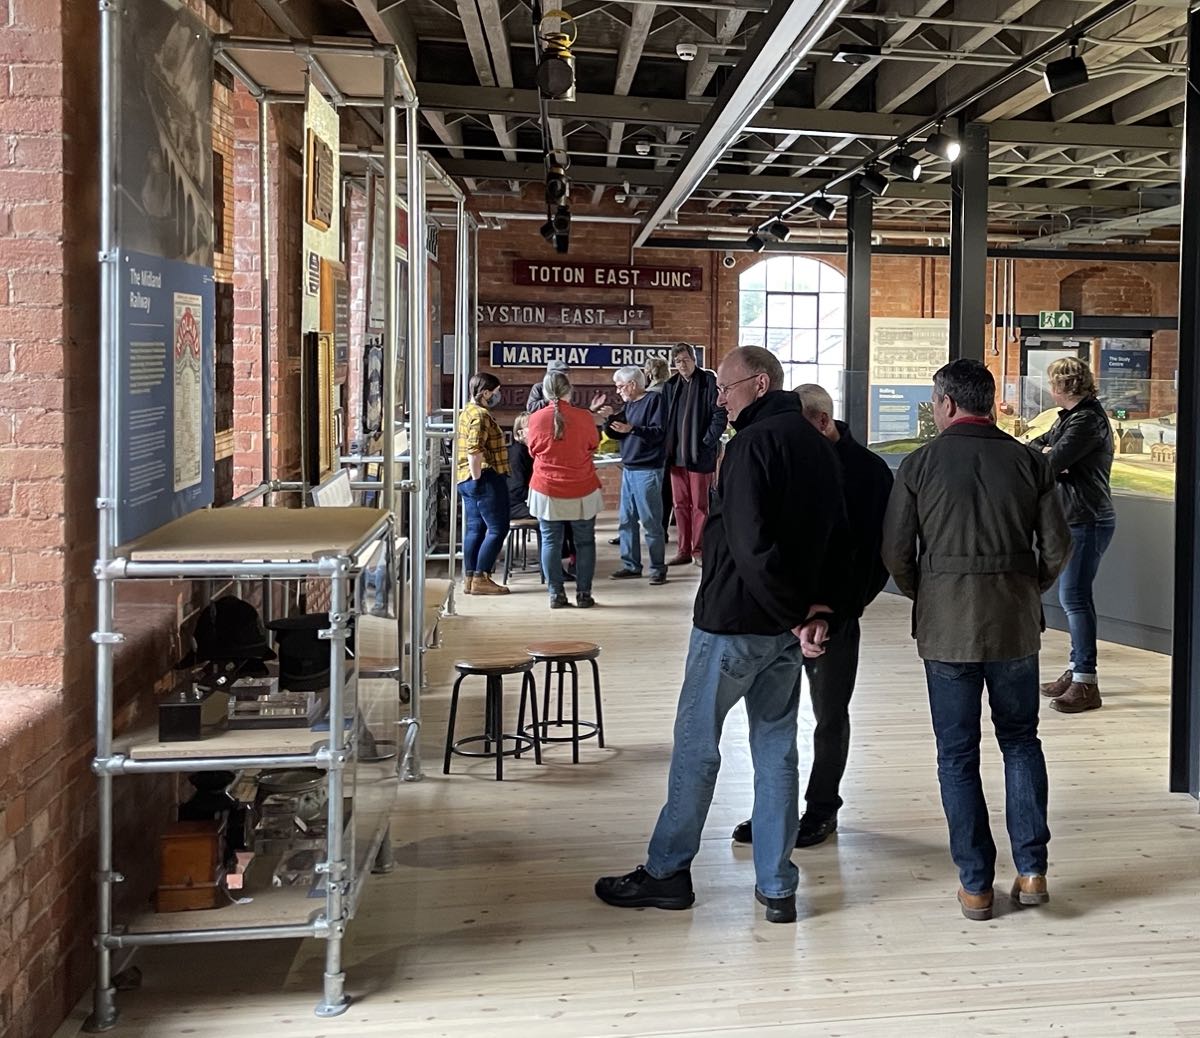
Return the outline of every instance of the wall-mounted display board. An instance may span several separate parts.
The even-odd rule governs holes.
[[[304,335],[301,360],[301,443],[305,482],[316,485],[334,470],[338,459],[337,401],[334,382],[334,339],[331,332],[309,332]]]
[[[703,271],[701,267],[670,267],[591,263],[570,263],[517,260],[513,262],[513,284],[556,287],[645,289],[650,290],[701,291],[703,287]]]
[[[616,344],[548,343],[492,341],[490,352],[490,365],[495,368],[543,368],[552,361],[560,361],[572,368],[617,368],[630,365],[641,367],[652,357],[661,357],[669,361],[675,344]],[[694,346],[698,365],[704,367],[704,346]]]
[[[345,380],[349,358],[351,317],[350,312],[350,286],[345,266],[341,262],[323,259],[321,263],[320,330],[334,335],[335,376],[339,382]]]
[[[949,354],[949,321],[943,318],[872,318],[870,346],[870,418],[869,443],[917,443],[935,435],[930,404],[932,375],[947,362]]]
[[[623,328],[645,330],[652,328],[653,308],[645,306],[632,307],[598,303],[534,303],[514,301],[481,303],[477,305],[477,319],[480,324],[498,326]]]
[[[320,277],[322,260],[337,261],[340,253],[340,207],[338,202],[340,130],[338,113],[310,81],[307,88],[305,111],[305,146],[304,179],[305,219],[303,226],[303,265],[305,284],[302,300],[302,332],[318,331],[321,327],[320,299],[322,292]]]
[[[212,40],[204,23],[165,0],[129,0],[121,7],[120,154],[117,226],[120,232],[117,428],[120,479],[116,515],[118,543],[141,535],[213,501],[215,362],[215,287],[213,275],[212,130]]]

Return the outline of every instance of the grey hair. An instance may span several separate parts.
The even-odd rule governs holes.
[[[542,380],[543,393],[547,401],[552,401],[570,397],[572,390],[571,382],[565,372],[555,370],[547,373]]]
[[[619,382],[635,383],[639,388],[645,389],[647,384],[645,373],[641,368],[634,366],[625,366],[620,368],[614,373],[613,378],[614,383]]]
[[[821,386],[817,384],[804,384],[794,389],[801,402],[805,415],[810,418],[817,418],[824,414],[833,417],[833,402],[829,393]]]
[[[783,389],[784,375],[782,365],[776,356],[765,348],[756,346],[742,346],[731,352],[730,356],[738,359],[749,375],[766,374],[769,381],[768,389],[772,391]]]
[[[543,377],[542,386],[545,397],[550,402],[554,412],[553,425],[553,439],[562,440],[565,433],[565,423],[559,405],[561,400],[570,398],[572,390],[571,382],[564,370],[551,370]]]

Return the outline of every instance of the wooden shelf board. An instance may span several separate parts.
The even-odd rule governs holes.
[[[240,507],[202,510],[188,514],[119,548],[117,555],[136,562],[168,561],[246,563],[266,560],[281,562],[309,562],[324,556],[349,554],[387,514],[385,510],[355,507],[291,509],[278,508]]]

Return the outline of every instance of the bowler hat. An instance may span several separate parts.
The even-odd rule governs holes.
[[[253,605],[235,596],[226,596],[209,603],[201,613],[195,628],[196,657],[201,660],[212,661],[271,660],[276,658],[275,653],[271,650],[261,616]]]

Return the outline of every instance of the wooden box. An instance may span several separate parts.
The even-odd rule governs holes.
[[[216,908],[228,902],[222,888],[224,873],[226,819],[176,822],[169,826],[160,839],[160,873],[156,901],[157,912],[169,912]]]

